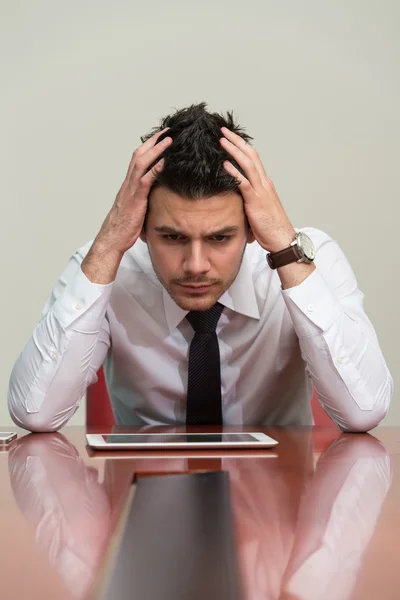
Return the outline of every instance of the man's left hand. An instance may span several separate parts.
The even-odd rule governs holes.
[[[220,140],[222,147],[231,155],[246,174],[246,178],[236,169],[230,161],[224,161],[225,170],[240,181],[239,188],[243,198],[245,211],[252,231],[257,242],[268,252],[275,253],[288,247],[295,237],[295,231],[285,211],[272,182],[268,177],[256,150],[238,135],[223,126],[221,130],[224,136]]]

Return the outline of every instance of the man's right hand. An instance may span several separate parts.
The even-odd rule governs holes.
[[[157,140],[168,128],[154,135],[134,151],[126,176],[113,205],[81,266],[82,270],[91,282],[104,284],[111,283],[115,278],[118,267],[125,252],[134,245],[142,230],[147,209],[148,196],[157,174],[163,167],[163,159],[157,162],[153,168],[146,173],[147,169],[153,164],[173,141],[169,136],[157,145]]]
[[[148,168],[165,150],[171,144],[172,140],[169,136],[156,145],[157,140],[167,129],[157,133],[134,151],[126,177],[118,193],[115,201],[103,224],[95,241],[107,246],[112,251],[116,251],[123,254],[135,243],[142,229],[147,209],[148,195],[157,174],[163,167],[163,158],[146,174]]]

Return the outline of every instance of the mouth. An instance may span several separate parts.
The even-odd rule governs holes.
[[[188,285],[178,284],[180,287],[188,293],[195,294],[200,294],[205,293],[215,284],[201,285]]]

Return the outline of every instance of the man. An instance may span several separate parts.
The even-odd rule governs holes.
[[[183,423],[194,424],[311,425],[310,397],[314,386],[322,406],[343,431],[366,431],[378,425],[388,411],[393,385],[373,327],[363,309],[363,295],[347,260],[335,241],[318,229],[294,229],[248,135],[234,122],[233,115],[210,114],[202,102],[167,116],[153,134],[142,138],[143,145],[134,152],[125,180],[95,240],[78,250],[57,282],[44,309],[42,319],[15,364],[10,380],[9,407],[14,423],[34,431],[54,431],[63,426],[77,409],[87,387],[96,381],[98,368],[104,363],[107,384],[117,424],[147,425]]]

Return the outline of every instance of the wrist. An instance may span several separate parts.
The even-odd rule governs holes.
[[[306,264],[308,263],[296,263],[296,262],[278,268],[277,272],[281,282],[282,289],[289,289],[297,286],[307,279],[316,268],[314,263]]]
[[[97,236],[94,241],[90,249],[89,253],[93,256],[99,257],[100,259],[104,259],[116,261],[121,261],[123,256],[125,252],[106,239],[101,237],[102,236]]]
[[[292,244],[295,239],[296,235],[296,231],[292,228],[281,232],[276,232],[274,236],[267,242],[269,243],[265,245],[265,249],[272,254],[279,252],[287,248]]]

